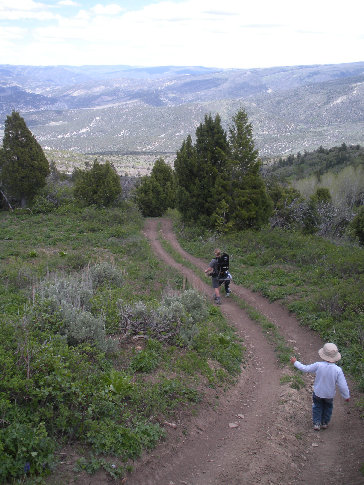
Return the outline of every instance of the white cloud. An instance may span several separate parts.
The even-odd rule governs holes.
[[[62,0],[58,2],[58,5],[61,6],[78,6],[80,5],[72,0]]]
[[[97,4],[97,5],[91,8],[91,11],[97,15],[116,15],[123,11],[124,10],[121,6],[114,4],[105,5]]]
[[[23,38],[25,34],[25,29],[17,27],[0,27],[0,40],[1,42],[7,40],[9,41],[14,40],[18,40]]]
[[[363,60],[364,42],[362,31],[363,6],[355,0],[346,0],[345,7],[328,0],[308,0],[301,4],[287,0],[258,0],[249,3],[238,0],[204,0],[164,1],[152,3],[138,10],[126,11],[116,3],[100,2],[93,6],[77,10],[74,16],[62,16],[60,8],[57,17],[53,16],[50,7],[45,9],[45,4],[29,0],[18,0],[16,9],[12,10],[14,16],[27,12],[28,18],[36,13],[38,20],[41,13],[49,15],[53,22],[46,22],[31,30],[31,41],[17,50],[14,45],[14,55],[23,56],[23,62],[34,63],[28,56],[31,52],[41,64],[77,64],[96,63],[146,65],[175,64],[190,64],[223,67],[262,67],[280,65],[346,62]],[[11,1],[0,0],[0,16],[5,3],[10,10]],[[75,3],[71,0],[63,0],[57,5]]]
[[[36,2],[32,0],[19,0],[15,1],[7,0],[0,0],[0,20],[27,20],[31,19],[36,20],[50,20],[54,18],[54,14],[48,10],[48,6],[44,3]]]

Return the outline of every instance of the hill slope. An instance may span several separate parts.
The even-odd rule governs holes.
[[[42,146],[52,149],[89,153],[100,152],[126,153],[131,152],[175,152],[188,134],[192,135],[206,113],[219,113],[225,126],[240,106],[245,108],[253,125],[255,138],[261,155],[278,155],[325,146],[363,143],[364,103],[364,63],[333,65],[282,67],[263,69],[224,70],[195,67],[176,67],[134,68],[126,66],[38,67],[0,65],[0,122],[14,109],[20,112]]]

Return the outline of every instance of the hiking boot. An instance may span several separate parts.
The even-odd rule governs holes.
[[[226,297],[229,297],[231,294],[231,290],[227,289],[229,290],[226,290]]]
[[[319,424],[314,424],[313,428],[315,431],[319,431],[321,427],[321,425]]]
[[[215,300],[216,304],[219,305],[221,304],[221,300],[220,297],[216,297]]]

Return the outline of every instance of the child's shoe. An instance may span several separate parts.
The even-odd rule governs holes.
[[[221,300],[220,297],[216,297],[215,300],[216,304],[219,305],[221,304]]]
[[[231,291],[232,290],[228,289],[226,291],[226,297],[229,297],[231,295]]]
[[[314,424],[313,429],[316,431],[320,431],[321,425],[319,424]]]
[[[328,428],[328,424],[327,423],[323,423],[321,426],[321,429],[327,429]]]

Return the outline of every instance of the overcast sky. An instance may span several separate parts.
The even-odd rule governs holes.
[[[172,0],[168,1],[148,0],[122,0],[118,1],[88,0],[0,0],[0,64],[49,65],[81,65],[88,64],[148,66],[173,65],[187,65],[228,68],[245,68],[308,64],[322,64],[364,61],[364,0]]]

